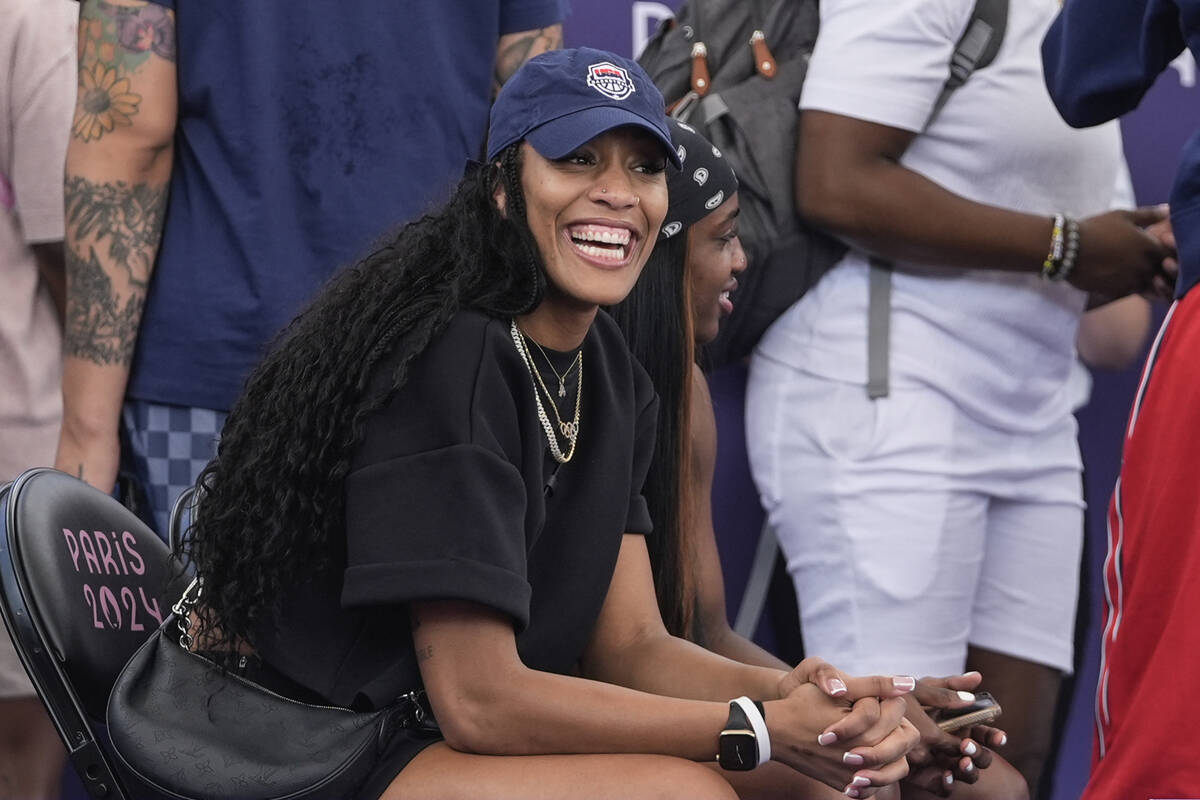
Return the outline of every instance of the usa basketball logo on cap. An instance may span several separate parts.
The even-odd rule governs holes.
[[[589,66],[588,71],[587,84],[602,94],[614,100],[622,100],[630,96],[636,89],[627,71],[623,68],[609,62],[601,62]]]

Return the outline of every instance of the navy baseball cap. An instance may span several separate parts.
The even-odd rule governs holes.
[[[667,156],[676,167],[680,165],[667,125],[662,95],[638,63],[608,52],[586,47],[542,53],[525,63],[502,88],[491,110],[487,155],[489,162],[511,144],[525,139],[546,159],[562,158],[600,134],[619,126],[632,125],[646,130],[662,143]]]

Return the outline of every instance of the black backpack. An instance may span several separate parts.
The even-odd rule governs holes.
[[[739,231],[751,268],[740,276],[731,317],[724,324],[719,338],[706,349],[709,362],[716,367],[748,356],[767,328],[842,258],[846,245],[800,221],[794,202],[794,169],[799,97],[819,27],[818,0],[689,0],[653,37],[638,60],[665,96],[670,114],[696,128],[720,149],[738,175],[740,200]],[[1008,0],[979,0],[949,65],[947,82],[925,126],[934,119],[950,95],[974,70],[991,62],[999,48],[1007,22]],[[886,284],[880,294],[873,271],[871,325],[872,361],[883,360],[883,389],[872,395],[886,394],[887,323],[890,271],[880,264]]]

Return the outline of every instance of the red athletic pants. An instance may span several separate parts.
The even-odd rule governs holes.
[[[1126,430],[1122,467],[1108,511],[1108,551],[1104,571],[1105,626],[1103,633],[1101,670],[1096,699],[1096,727],[1092,772],[1082,800],[1146,800],[1150,798],[1200,798],[1200,760],[1195,733],[1200,722],[1200,288],[1176,303],[1166,318],[1148,360]]]

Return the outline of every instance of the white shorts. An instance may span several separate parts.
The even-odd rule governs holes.
[[[752,363],[747,399],[747,444],[753,475],[796,587],[806,651],[854,674],[950,675],[963,671],[968,643],[1070,672],[1083,524],[1081,475],[1075,419],[1068,415],[1051,429],[1034,434],[1015,434],[990,428],[967,416],[947,396],[926,387],[893,387],[889,396],[872,402],[861,385],[826,380],[756,354]]]

